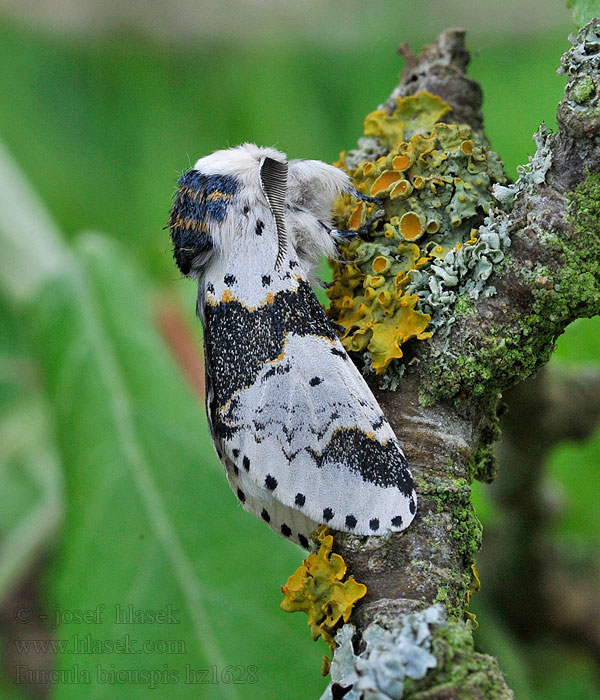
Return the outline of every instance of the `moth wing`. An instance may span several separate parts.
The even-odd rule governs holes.
[[[283,356],[265,366],[254,383],[238,394],[233,414],[221,417],[232,426],[239,415],[243,422],[221,446],[229,481],[246,509],[267,521],[273,529],[306,545],[304,541],[319,522],[336,529],[363,535],[378,535],[406,528],[413,519],[416,508],[416,494],[407,464],[393,432],[371,392],[339,341],[312,335],[287,334]]]

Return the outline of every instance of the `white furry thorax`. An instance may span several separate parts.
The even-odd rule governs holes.
[[[250,256],[261,260],[261,268],[275,267],[274,260],[277,254],[277,244],[272,227],[265,227],[265,239],[258,241],[254,234],[253,222],[257,219],[264,220],[269,216],[268,203],[261,188],[259,172],[264,157],[288,164],[287,188],[285,202],[285,226],[288,243],[288,258],[299,257],[304,273],[312,283],[316,280],[316,266],[322,256],[331,258],[337,256],[335,232],[332,228],[332,204],[344,192],[352,189],[348,175],[341,170],[317,160],[287,160],[286,154],[271,148],[246,143],[234,148],[217,151],[197,161],[193,169],[207,175],[227,175],[235,177],[240,182],[240,189],[228,206],[227,213],[214,240],[217,254],[206,271],[208,275],[221,274],[233,265],[237,267]]]

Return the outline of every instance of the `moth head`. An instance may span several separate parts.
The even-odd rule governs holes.
[[[353,192],[354,188],[351,183],[348,175],[342,170],[333,166],[317,160],[290,160],[289,165],[288,192],[288,199],[291,206],[310,213],[325,223],[330,222],[333,204],[336,199],[344,192]]]
[[[243,202],[258,198],[265,199],[272,213],[277,229],[279,251],[278,262],[285,255],[287,244],[284,213],[287,172],[286,155],[276,150],[247,143],[234,148],[217,151],[198,160],[193,169],[185,173],[180,179],[175,201],[170,214],[169,221],[176,262],[183,275],[199,278],[216,251],[224,252],[228,249],[225,240],[236,228],[236,222],[243,214]]]

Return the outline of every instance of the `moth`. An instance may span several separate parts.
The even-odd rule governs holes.
[[[206,383],[206,407],[212,440],[233,491],[246,510],[261,518],[279,533],[308,549],[310,535],[322,522],[334,529],[364,535],[381,535],[408,527],[416,511],[416,492],[403,452],[379,405],[345,349],[312,290],[316,265],[322,256],[336,256],[338,240],[354,232],[340,232],[332,226],[332,202],[344,192],[363,199],[342,170],[315,160],[288,160],[282,152],[248,143],[205,156],[181,177],[169,220],[175,260],[182,274],[198,281],[197,313],[203,323]]]

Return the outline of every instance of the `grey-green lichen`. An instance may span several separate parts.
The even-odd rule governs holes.
[[[592,96],[592,91],[595,87],[592,80],[584,81],[581,76],[582,69],[588,74],[597,74],[600,70],[600,34],[598,30],[598,20],[593,20],[580,30],[577,37],[569,36],[573,47],[561,57],[561,66],[558,72],[567,75],[570,79],[567,88],[567,93],[577,102],[583,102]],[[598,99],[597,93],[594,99]]]
[[[534,156],[529,156],[527,164],[519,165],[517,169],[519,176],[518,180],[512,185],[494,185],[492,189],[495,197],[501,204],[506,204],[518,194],[525,191],[531,192],[534,186],[545,182],[546,175],[552,164],[551,147],[554,135],[548,131],[546,126],[542,123],[537,131],[533,136],[533,140],[536,146],[536,150]]]
[[[512,259],[505,273],[525,280],[532,296],[531,311],[521,316],[514,316],[510,324],[503,323],[501,330],[491,325],[485,336],[478,337],[477,344],[464,349],[458,348],[455,354],[440,355],[438,364],[432,363],[430,371],[421,386],[421,398],[424,403],[432,403],[455,395],[467,387],[471,398],[488,401],[490,395],[516,381],[530,376],[549,359],[558,336],[570,322],[576,318],[600,313],[600,174],[592,173],[569,195],[567,220],[574,227],[574,233],[560,235],[539,230],[538,234],[543,244],[552,254],[555,261],[551,267],[541,263],[525,269],[517,260]],[[535,226],[540,227],[546,222],[541,219]],[[531,170],[522,176],[529,180]]]
[[[487,284],[491,274],[504,259],[506,250],[510,245],[507,220],[504,216],[495,214],[485,218],[473,245],[452,249],[440,260],[433,264],[426,270],[415,270],[410,273],[411,280],[407,287],[407,292],[418,294],[421,308],[431,315],[430,327],[447,337],[457,314],[464,310],[466,300],[475,301],[481,297],[493,296],[496,292],[495,286]],[[456,302],[462,297],[462,306],[457,309]]]
[[[582,129],[589,134],[598,133],[598,124],[600,120],[600,101],[598,76],[600,75],[600,21],[596,18],[580,30],[576,38],[569,36],[573,45],[570,50],[562,56],[559,72],[567,75],[568,80],[565,92],[565,98],[559,106],[558,114],[559,122],[564,122],[571,128],[578,130]],[[581,144],[581,148],[585,148],[585,144]]]
[[[573,99],[579,104],[586,102],[593,94],[595,90],[595,85],[593,80],[588,76],[583,76],[580,80],[575,83],[572,90]]]
[[[342,691],[345,700],[425,700],[434,693],[443,693],[443,697],[459,697],[463,700],[479,699],[496,700],[512,698],[512,694],[506,685],[494,659],[475,652],[469,623],[447,619],[440,605],[434,605],[422,611],[403,616],[393,629],[374,622],[364,632],[365,650],[359,655],[355,654],[352,641],[355,630],[352,625],[345,625],[338,633],[336,639],[338,646],[331,667],[332,682],[320,699],[331,700]]]
[[[508,374],[514,366],[522,378],[530,376],[543,358],[548,358],[555,342],[550,340],[547,354],[540,357],[532,349],[530,344],[521,340],[537,332],[537,326],[543,319],[537,310],[530,316],[522,319],[501,337],[497,336],[493,328],[475,353],[459,351],[452,355],[448,342],[438,344],[432,351],[432,358],[440,360],[441,366],[433,368],[430,381],[424,383],[421,390],[421,398],[425,405],[452,396],[468,384],[470,395],[476,399],[490,396],[490,380],[493,374],[501,375],[504,367]],[[494,194],[501,205],[506,204],[518,194],[531,193],[536,186],[544,182],[548,171],[552,164],[551,146],[554,136],[542,124],[533,137],[536,151],[527,164],[518,167],[519,179],[511,186],[497,185],[493,187]],[[483,250],[483,262],[479,264],[483,274],[501,271],[507,249],[510,245],[510,218],[504,210],[496,209],[484,222],[479,232],[480,239],[491,242],[489,251]],[[445,305],[439,302],[438,331],[444,339],[448,338],[457,316],[455,306],[451,303]],[[465,292],[474,301],[479,297],[490,296],[496,292],[494,287],[483,289],[467,276],[466,281],[467,291],[459,285],[457,293],[464,298]],[[440,300],[454,301],[444,283],[433,283],[441,289]],[[487,470],[491,475],[493,468],[491,461]]]
[[[332,683],[350,689],[343,697],[347,700],[399,700],[405,696],[405,686],[408,680],[420,680],[438,664],[433,651],[433,627],[447,624],[442,606],[432,606],[421,612],[406,615],[398,621],[398,626],[389,630],[376,623],[371,623],[364,631],[363,638],[366,648],[360,655],[355,655],[351,640],[356,630],[352,624],[346,624],[337,634],[335,640],[338,645],[331,666]],[[321,700],[333,700],[331,684],[322,696]]]

